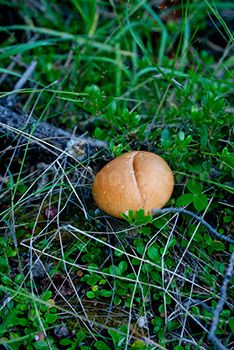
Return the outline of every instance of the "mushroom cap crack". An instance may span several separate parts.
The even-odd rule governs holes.
[[[171,169],[161,157],[153,153],[142,151],[133,151],[122,155],[116,158],[106,165],[101,170],[96,176],[93,183],[92,190],[93,196],[96,203],[100,208],[108,214],[122,219],[120,213],[127,213],[130,209],[134,211],[145,208],[145,215],[149,214],[153,208],[162,208],[170,198],[173,191],[174,183],[174,178]]]

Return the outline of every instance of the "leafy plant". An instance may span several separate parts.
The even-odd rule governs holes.
[[[77,346],[79,346],[81,350],[85,350],[85,347],[81,345],[83,340],[85,339],[85,335],[86,335],[84,331],[79,331],[78,333],[77,331],[75,338],[73,340],[67,339],[65,338],[60,341],[59,344],[65,346],[67,345],[68,347],[65,349],[69,350],[73,350],[77,349]]]
[[[135,216],[132,210],[129,210],[128,215],[127,217],[127,215],[123,213],[121,214],[124,219],[130,224],[133,225],[133,224],[138,225],[144,225],[152,222],[152,216],[150,215],[144,216],[145,213],[143,208],[139,209],[141,210],[136,211]]]
[[[177,198],[177,202],[176,203],[178,206],[191,204],[192,203],[197,211],[199,211],[203,210],[207,207],[208,203],[208,200],[206,194],[202,193],[203,187],[203,185],[195,180],[191,179],[192,180],[188,180],[187,186],[189,190],[191,193],[181,195],[181,196]]]

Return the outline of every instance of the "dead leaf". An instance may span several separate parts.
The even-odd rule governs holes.
[[[56,288],[59,292],[60,293],[65,296],[67,295],[71,295],[73,292],[72,284],[70,282],[67,277],[66,277],[60,273],[56,271],[52,277],[53,282]]]

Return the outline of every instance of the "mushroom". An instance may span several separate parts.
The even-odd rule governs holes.
[[[168,201],[172,194],[174,186],[174,179],[172,171],[164,159],[154,153],[142,151],[133,151],[121,155],[104,166],[96,176],[93,182],[92,189],[92,195],[98,207],[102,209],[105,213],[118,218],[122,218],[121,213],[128,215],[129,209],[134,212],[143,208],[145,211],[145,215],[150,215],[153,208],[161,209]]]

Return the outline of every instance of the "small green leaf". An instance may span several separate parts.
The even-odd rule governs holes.
[[[177,242],[177,239],[176,238],[172,238],[169,242],[168,244],[168,248],[175,246]]]
[[[128,328],[127,325],[123,324],[119,327],[119,331],[122,333],[126,334],[126,336],[128,332]]]
[[[184,350],[184,347],[180,345],[178,345],[174,347],[174,350]]]
[[[19,324],[22,326],[26,326],[28,324],[28,320],[24,318],[19,318]]]
[[[76,339],[73,340],[75,340],[77,345],[81,343],[85,338],[86,334],[83,330],[79,330],[76,334]]]
[[[231,312],[230,310],[224,310],[220,312],[220,317],[227,317],[225,318],[229,317],[229,316]]]
[[[161,330],[158,334],[158,339],[161,341],[159,342],[163,341],[164,343],[165,339],[165,334],[163,330]]]
[[[225,246],[222,242],[218,241],[213,241],[212,244],[212,248],[217,251],[225,251]]]
[[[121,212],[121,216],[127,221],[129,221],[129,218],[126,214],[122,213]]]
[[[184,141],[185,137],[185,135],[183,131],[180,131],[179,134],[179,139],[182,141]]]
[[[161,304],[158,309],[159,313],[163,313],[165,311],[165,307],[164,304]]]
[[[122,273],[127,270],[128,266],[127,262],[125,261],[121,261],[119,264],[119,268],[121,272]]]
[[[7,251],[6,252],[6,256],[9,257],[13,257],[17,254],[16,250],[12,249],[12,247],[8,247]]]
[[[121,271],[119,267],[115,266],[110,266],[109,269],[109,273],[112,275],[121,276]]]
[[[101,140],[105,140],[107,135],[106,135],[105,131],[103,131],[100,127],[96,127],[94,130],[94,137],[97,139]]]
[[[121,325],[119,329],[120,332],[124,333],[124,335],[119,333],[117,330],[113,329],[109,329],[108,332],[111,336],[115,347],[115,349],[121,348],[120,347],[123,343],[125,341],[126,337],[127,330],[123,327],[121,327],[126,325]]]
[[[151,227],[143,227],[140,229],[138,228],[139,233],[142,233],[143,235],[150,236],[152,232],[152,231]]]
[[[92,291],[95,292],[98,290],[98,285],[94,285],[92,288]]]
[[[98,270],[98,268],[96,264],[94,263],[90,263],[88,267],[88,271],[91,273]]]
[[[141,340],[136,340],[135,342],[134,340],[133,346],[132,344],[131,349],[134,349],[132,348],[137,349],[144,349],[146,346],[145,342]]]
[[[148,248],[147,253],[150,259],[155,260],[153,261],[158,261],[160,257],[159,254],[158,249],[156,247],[152,246]]]
[[[200,314],[199,308],[197,306],[193,306],[192,309],[193,313],[195,316],[199,316]]]
[[[234,317],[231,317],[228,322],[229,326],[233,332],[234,330]]]
[[[133,220],[134,214],[132,210],[129,210],[128,215],[129,219],[132,220]]]
[[[118,247],[118,252],[116,249],[114,252],[115,256],[119,257],[123,255],[124,254],[124,248],[122,247]],[[122,251],[123,251],[123,252],[119,252]]]
[[[155,281],[160,284],[162,283],[162,280],[160,275],[159,272],[155,271],[152,271],[151,274],[151,278]]]
[[[145,250],[145,244],[143,242],[139,241],[137,242],[139,242],[136,247],[137,252],[141,255],[143,255],[143,254]]]
[[[44,292],[41,294],[41,299],[45,301],[51,298],[52,294],[52,292],[48,290]]]
[[[141,264],[140,260],[135,258],[132,259],[132,264],[136,266]]]
[[[106,283],[107,281],[105,279],[101,279],[99,283],[101,285],[107,284]]]
[[[170,296],[171,295],[166,294],[165,299],[166,297],[166,304],[169,305],[171,304],[171,300],[172,300]]]
[[[224,216],[223,220],[226,224],[227,223],[231,222],[232,218],[233,217],[229,215],[225,215],[227,216]]]
[[[15,277],[15,283],[20,284],[23,282],[24,278],[25,277],[21,274],[17,274]]]
[[[100,278],[100,276],[93,274],[95,275],[93,275],[87,280],[87,284],[91,286],[95,285],[99,280]]]
[[[194,195],[192,194],[185,194],[181,195],[180,197],[178,197],[176,202],[177,206],[182,206],[187,205],[193,202],[194,198]]]
[[[88,298],[95,298],[95,293],[92,291],[88,291],[86,294]]]
[[[225,265],[222,263],[218,261],[214,262],[214,265],[213,265],[216,270],[223,274],[225,270]]]
[[[99,294],[99,295],[104,297],[108,297],[112,296],[113,292],[112,291],[108,291],[104,289],[100,291]]]
[[[37,350],[49,350],[49,347],[46,341],[38,341],[34,343],[34,348]]]
[[[18,192],[22,193],[22,194],[26,192],[27,188],[27,186],[25,185],[21,185],[17,187]]]
[[[191,192],[195,194],[198,194],[202,192],[203,187],[201,183],[193,179],[190,179],[187,184],[187,186],[190,191]]]
[[[161,317],[157,316],[156,315],[152,321],[152,323],[154,326],[158,326],[159,328],[160,329],[163,325],[163,319]]]
[[[196,196],[195,195],[193,202],[194,206],[196,209],[196,210],[200,211],[205,209],[206,208],[208,204],[208,200],[206,195],[204,194],[200,194]]]
[[[102,341],[96,341],[94,345],[98,350],[112,350],[108,347],[110,346],[108,346]]]
[[[170,134],[168,129],[164,129],[161,134],[161,138],[164,143],[166,141],[169,140],[170,136]]]
[[[184,240],[181,241],[181,247],[183,248],[187,247],[189,241],[184,239]]]
[[[135,217],[135,221],[138,221],[142,219],[144,215],[144,210],[142,207],[140,210],[136,211]]]
[[[9,327],[17,326],[19,323],[19,319],[16,315],[16,314],[12,312],[9,316],[8,315],[6,319],[7,327],[8,327],[11,328]]]
[[[67,345],[74,344],[74,342],[69,339],[63,339],[58,343],[62,345]]]
[[[128,213],[128,215],[124,214],[126,213],[121,213],[121,216],[131,224],[133,223],[133,220],[134,214],[132,210],[129,210]]]
[[[117,106],[115,99],[113,98],[112,102],[111,100],[107,107],[107,111],[110,116],[114,116],[116,112]]]
[[[53,314],[47,313],[45,314],[46,318],[46,322],[50,324],[54,323],[57,319],[58,318],[57,314]]]
[[[137,222],[137,224],[142,225],[146,225],[144,224],[151,223],[152,222],[152,218],[154,218],[150,215],[143,217],[142,219]]]
[[[16,237],[18,238],[24,235],[25,231],[24,229],[20,229],[16,231]]]
[[[115,295],[114,300],[114,304],[115,306],[119,305],[120,301],[121,301],[119,297],[120,296]]]
[[[168,331],[171,331],[179,327],[179,323],[175,321],[170,321],[167,323],[167,327]]]

